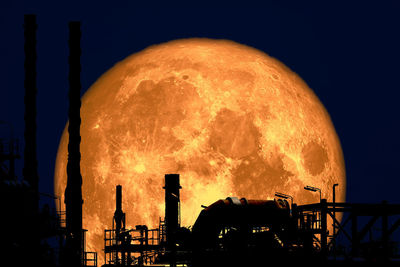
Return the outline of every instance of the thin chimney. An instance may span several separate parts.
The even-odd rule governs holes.
[[[122,187],[121,185],[117,185],[116,188],[116,209],[114,215],[115,226],[116,234],[117,239],[118,239],[121,232],[125,230],[125,214],[122,210]]]
[[[67,253],[66,257],[68,266],[75,266],[77,267],[82,265],[83,242],[82,219],[82,206],[83,202],[82,195],[82,178],[80,168],[80,159],[81,161],[80,146],[81,139],[80,132],[80,126],[81,122],[80,113],[81,102],[80,97],[80,91],[81,87],[80,78],[80,73],[81,69],[80,62],[80,57],[81,53],[80,42],[81,35],[80,22],[69,22],[69,46],[70,50],[69,61],[69,120],[68,130],[69,136],[68,152],[67,175],[67,184],[65,192],[66,216],[67,239],[66,244]]]
[[[24,82],[25,92],[24,102],[25,104],[25,112],[24,116],[25,122],[25,129],[24,136],[25,140],[24,155],[23,178],[29,184],[24,200],[24,204],[27,208],[25,221],[29,221],[28,232],[30,232],[30,237],[27,241],[27,245],[31,248],[27,251],[26,255],[31,265],[38,265],[38,250],[40,243],[40,238],[38,230],[39,196],[39,179],[37,167],[37,151],[36,116],[37,112],[36,103],[37,88],[36,81],[36,61],[37,57],[36,46],[36,33],[37,27],[36,20],[36,16],[32,14],[24,15],[24,37],[25,41],[24,45],[25,59],[24,65],[25,73],[25,78]]]

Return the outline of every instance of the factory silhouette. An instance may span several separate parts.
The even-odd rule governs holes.
[[[104,251],[98,252],[85,251],[85,234],[87,230],[82,228],[82,207],[84,203],[82,193],[82,178],[80,170],[80,121],[80,84],[81,27],[80,22],[69,22],[69,106],[67,184],[65,191],[65,208],[52,213],[48,205],[39,208],[39,199],[43,197],[58,198],[39,192],[39,177],[37,168],[36,147],[36,27],[36,15],[25,15],[24,27],[25,75],[25,134],[23,179],[16,179],[15,161],[20,159],[19,142],[12,137],[0,139],[0,191],[2,215],[1,224],[3,249],[2,266],[101,266],[97,259],[97,253],[105,253],[104,266],[239,266],[298,265],[302,264],[326,266],[359,265],[400,265],[400,256],[397,243],[391,240],[400,225],[400,205],[384,203],[371,204],[340,203],[323,199],[316,203],[303,205],[288,202],[291,196],[277,192],[275,200],[254,200],[234,197],[218,200],[209,206],[204,206],[193,226],[189,228],[180,226],[180,194],[180,174],[160,174],[160,178],[165,177],[165,217],[160,219],[158,228],[150,229],[145,225],[137,225],[133,230],[126,227],[125,212],[122,207],[123,187],[117,184],[115,200],[115,211],[110,221],[112,229],[104,229]],[[347,241],[348,247],[340,246],[336,240],[340,237]],[[372,237],[371,232],[378,225],[380,235]],[[333,226],[333,232],[328,232],[330,222]],[[317,191],[315,187],[307,187],[308,190]],[[57,242],[46,242],[51,237]]]

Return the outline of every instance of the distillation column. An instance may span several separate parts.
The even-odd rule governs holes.
[[[180,226],[179,224],[180,212],[180,191],[181,187],[179,181],[179,174],[165,174],[165,187],[163,187],[165,190],[165,214],[166,236],[166,241],[167,249],[170,253],[170,266],[176,266],[176,234]]]

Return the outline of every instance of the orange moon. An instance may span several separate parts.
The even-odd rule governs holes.
[[[103,261],[104,229],[110,229],[115,205],[115,185],[123,185],[123,209],[126,214],[127,225],[132,228],[138,224],[146,224],[152,228],[158,226],[159,218],[164,216],[164,173],[177,173],[181,174],[181,217],[183,226],[193,225],[203,205],[207,205],[230,196],[245,197],[249,199],[273,199],[275,191],[293,196],[295,203],[302,204],[319,201],[319,194],[302,189],[307,185],[321,188],[322,196],[332,202],[332,185],[339,182],[336,193],[337,201],[345,201],[346,182],[344,161],[340,143],[329,115],[315,94],[299,76],[279,61],[256,49],[227,40],[197,39],[183,39],[152,46],[119,62],[97,80],[82,98],[81,151],[82,155],[81,166],[83,181],[83,226],[87,231],[87,251],[98,251],[99,261]],[[63,198],[67,179],[66,172],[68,133],[65,127],[58,150],[55,172],[55,193]]]

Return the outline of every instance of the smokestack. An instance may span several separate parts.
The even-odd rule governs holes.
[[[39,227],[38,223],[39,203],[39,188],[38,190],[39,180],[37,166],[36,119],[36,96],[37,92],[36,77],[36,61],[37,57],[36,48],[36,33],[37,27],[35,14],[24,15],[24,36],[25,42],[24,46],[25,58],[24,66],[25,70],[25,81],[24,79],[25,95],[24,99],[25,105],[25,112],[24,116],[25,122],[25,129],[24,136],[25,140],[24,155],[24,160],[23,175],[24,179],[29,185],[24,204],[27,208],[27,212],[25,220],[30,222],[30,226],[28,226],[30,237],[26,244],[31,248],[27,252],[27,257],[31,265],[38,265],[38,258],[39,256],[38,249],[40,245]],[[13,168],[12,162],[10,168]]]
[[[116,236],[117,244],[122,244],[121,233],[121,232],[125,230],[125,213],[123,213],[122,208],[122,186],[117,184],[116,189],[116,209],[114,214],[115,228],[115,232]],[[127,262],[126,263],[127,258],[125,252],[120,253],[121,259],[121,265],[125,266]],[[119,256],[117,252],[115,260],[118,262],[119,260]]]
[[[121,185],[117,185],[116,188],[116,211],[122,211],[122,187]]]
[[[181,187],[179,183],[179,174],[165,174],[165,187],[163,187],[165,190],[165,213],[166,235],[166,239],[167,247],[171,248],[175,247],[175,236],[178,229],[180,225],[179,219],[180,215],[180,191]]]
[[[24,83],[25,89],[25,95],[24,99],[25,105],[25,113],[24,117],[25,121],[25,130],[24,135],[25,141],[23,174],[24,178],[29,184],[33,199],[31,203],[34,212],[38,213],[38,203],[39,199],[38,190],[39,177],[38,176],[37,165],[36,122],[36,116],[37,112],[36,107],[36,96],[37,92],[36,77],[36,61],[37,57],[36,48],[36,31],[37,27],[35,15],[30,14],[24,16],[24,32],[25,42],[24,46],[25,56],[25,62],[24,66],[25,70],[25,79]]]
[[[122,187],[121,185],[117,185],[116,188],[116,209],[114,215],[114,219],[115,223],[116,235],[118,239],[120,234],[121,230],[125,230],[125,213],[123,213],[122,208]]]
[[[71,267],[75,266],[77,267],[82,265],[83,243],[82,218],[82,206],[83,202],[82,195],[82,178],[80,168],[80,159],[81,161],[80,146],[81,139],[80,132],[80,126],[81,122],[80,113],[81,102],[80,97],[80,88],[81,90],[80,75],[81,68],[80,63],[80,57],[81,53],[80,42],[81,35],[80,22],[69,22],[69,46],[70,50],[69,61],[69,122],[68,130],[69,136],[68,152],[67,175],[67,185],[65,191],[66,221],[67,234],[66,239],[66,254],[67,266]]]

